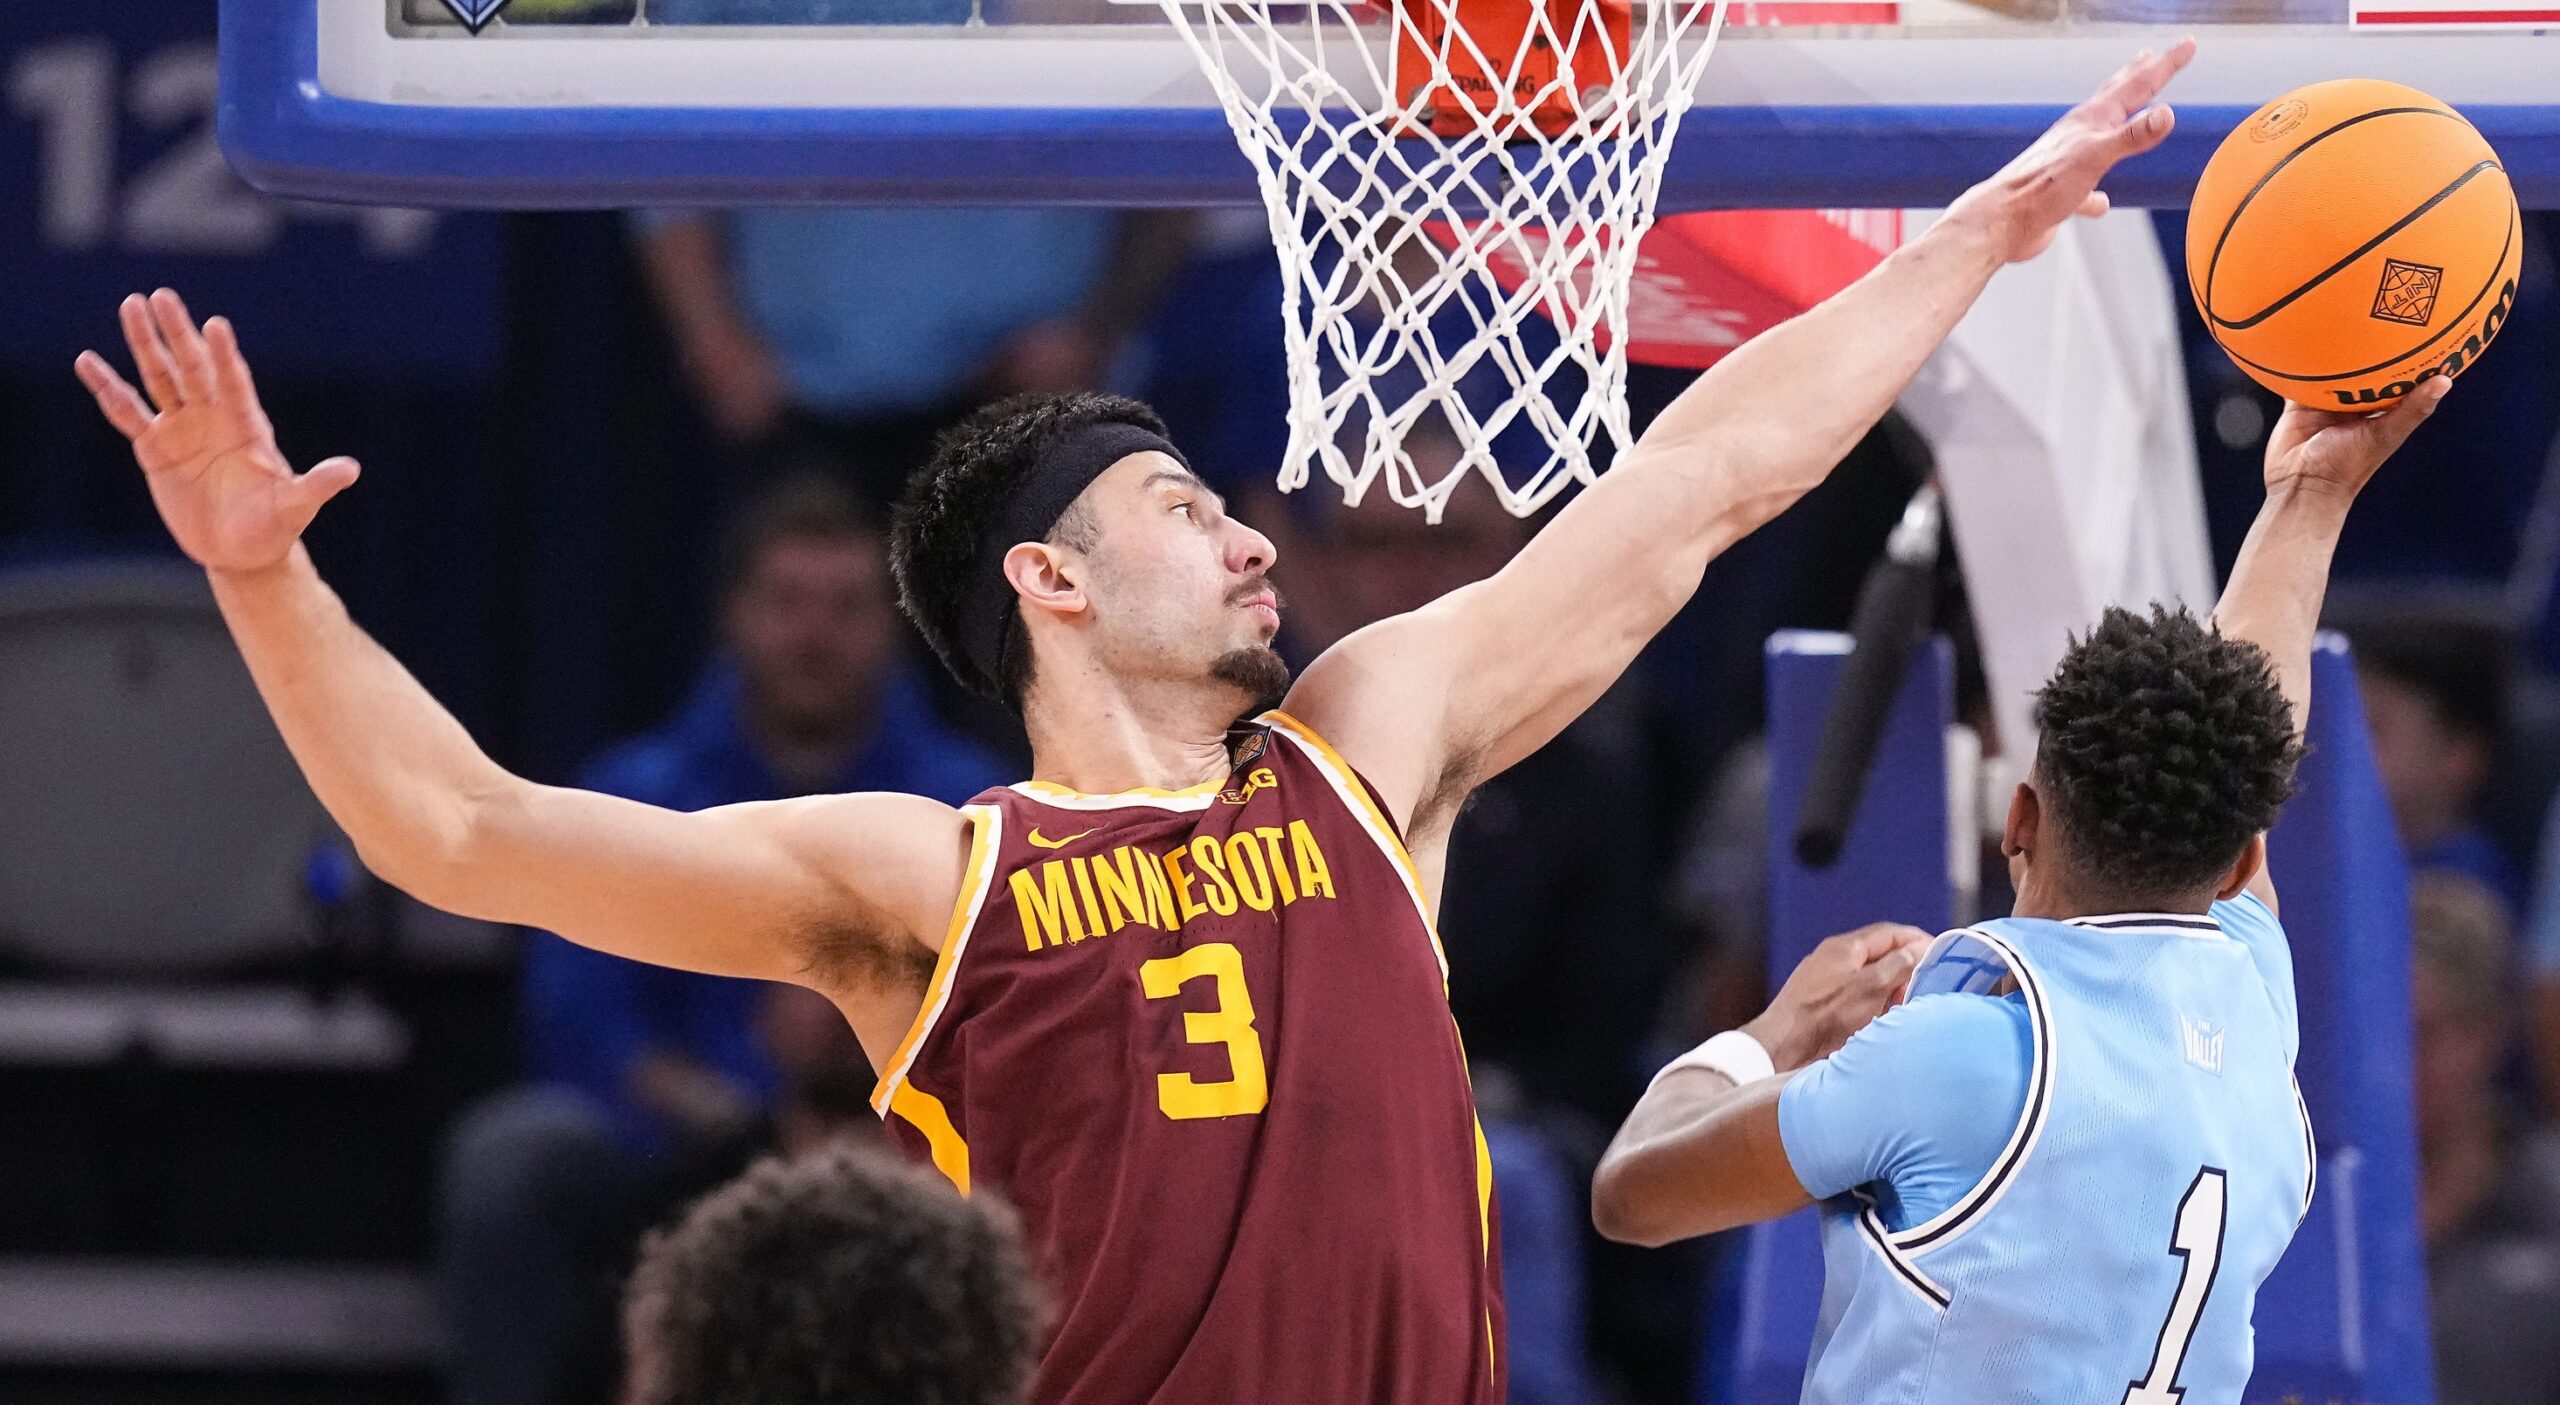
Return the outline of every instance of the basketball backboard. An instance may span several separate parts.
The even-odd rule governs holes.
[[[1061,0],[222,0],[222,142],[236,168],[258,187],[293,196],[411,205],[540,208],[825,201],[918,204],[1254,204],[1254,179],[1195,60],[1153,3]],[[2460,106],[2496,145],[2527,205],[2560,207],[2560,10],[2532,0],[1780,0],[1735,4],[1664,178],[1662,209],[1935,206],[1998,166],[2135,49],[2195,33],[2203,52],[2172,93],[2182,123],[2166,147],[2119,170],[2109,186],[2120,204],[2179,205],[2219,139],[2266,98],[2305,82],[2354,74],[2404,81]]]

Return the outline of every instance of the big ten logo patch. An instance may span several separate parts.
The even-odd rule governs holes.
[[[1219,793],[1219,799],[1228,804],[1241,806],[1251,800],[1254,795],[1264,790],[1277,788],[1278,782],[1275,772],[1268,768],[1256,768],[1248,774],[1241,786],[1231,786]]]

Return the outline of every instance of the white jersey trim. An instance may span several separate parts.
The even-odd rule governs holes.
[[[2306,1167],[2301,1209],[2295,1227],[2297,1232],[2306,1220],[2313,1203],[2317,1187],[2317,1146],[2315,1133],[2307,1106],[2300,1089],[2298,1077],[2289,1075],[2295,1104],[2301,1121]]]
[[[2212,941],[2229,940],[2217,920],[2208,914],[2154,913],[2122,913],[2065,919],[2065,925],[2091,929]]]
[[[1023,781],[1008,787],[1017,794],[1041,804],[1061,809],[1080,811],[1097,811],[1136,807],[1145,807],[1177,812],[1204,811],[1215,799],[1222,781],[1183,791],[1142,790],[1114,793],[1086,793],[1041,781]]]
[[[2049,1117],[2054,1077],[2055,1052],[2049,1011],[2041,984],[2024,958],[2008,942],[1977,927],[1944,934],[1928,955],[1933,957],[1955,938],[1979,940],[2000,955],[2019,984],[2029,1016],[2033,1049],[2027,1095],[2010,1137],[1984,1176],[1949,1208],[1925,1222],[1888,1235],[1893,1248],[1915,1257],[1954,1242],[1998,1203],[2037,1144]]]

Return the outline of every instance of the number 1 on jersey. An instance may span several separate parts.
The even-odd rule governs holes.
[[[2180,1202],[2169,1251],[2184,1261],[2180,1279],[2159,1335],[2147,1377],[2130,1383],[2122,1405],[2176,1405],[2185,1391],[2175,1383],[2215,1278],[2225,1233],[2227,1189],[2225,1171],[2211,1167],[2201,1168]]]
[[[1183,1013],[1185,1039],[1192,1044],[1225,1045],[1232,1075],[1224,1081],[1200,1082],[1187,1073],[1164,1073],[1157,1076],[1160,1107],[1169,1118],[1182,1120],[1258,1114],[1267,1106],[1268,1088],[1264,1061],[1239,949],[1228,943],[1205,943],[1172,957],[1149,960],[1140,967],[1141,984],[1149,1000],[1173,997],[1188,981],[1205,976],[1213,979],[1218,1002],[1216,1009]]]

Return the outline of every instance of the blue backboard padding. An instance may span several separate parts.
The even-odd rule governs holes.
[[[1771,974],[1774,982],[1825,936],[1879,920],[1902,921],[1934,932],[1953,926],[1956,919],[1947,871],[1949,849],[1944,738],[1954,719],[1952,651],[1945,638],[1932,638],[1917,654],[1889,713],[1865,792],[1851,822],[1836,864],[1821,870],[1806,868],[1793,853],[1793,832],[1833,690],[1847,661],[1845,636],[1789,631],[1772,636],[1766,650],[1770,761],[1771,917]]]
[[[2423,1254],[2416,1223],[2406,868],[2373,761],[2351,662],[2333,637],[2314,654],[2314,704],[2298,791],[2269,845],[2295,961],[2302,1041],[2298,1073],[2320,1142],[2320,1186],[2309,1217],[2257,1298],[2257,1369],[2246,1399],[2426,1404],[2433,1396]],[[1939,926],[1952,901],[1943,871],[1944,827],[1918,823],[1905,842],[1934,861],[1854,862],[1867,826],[1885,830],[1945,814],[1945,780],[1928,704],[1947,687],[1944,647],[1921,654],[1900,697],[1874,780],[1851,833],[1851,857],[1827,871],[1796,865],[1788,841],[1795,796],[1802,790],[1842,661],[1831,636],[1778,635],[1767,656],[1772,792],[1772,982],[1826,934],[1881,918]],[[1818,1308],[1822,1263],[1808,1214],[1752,1229],[1744,1257],[1743,1307],[1720,1398],[1743,1405],[1779,1405],[1796,1400]],[[1893,752],[1919,747],[1928,764]]]
[[[353,101],[326,95],[318,79],[315,0],[222,0],[222,145],[236,171],[258,188],[289,197],[431,207],[550,209],[753,203],[1256,205],[1257,188],[1222,114],[1198,109],[794,109],[425,107]],[[1684,121],[1663,182],[1662,209],[1939,206],[2010,159],[2061,113],[2057,106],[1695,108]],[[2215,145],[2251,111],[2234,105],[2181,108],[2179,129],[2159,150],[2124,164],[2107,183],[2120,206],[2183,206]],[[2560,207],[2560,107],[2481,105],[2464,108],[2504,158],[2526,205]]]

